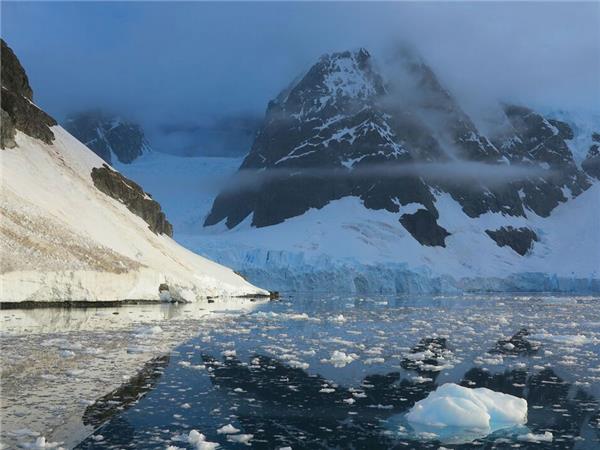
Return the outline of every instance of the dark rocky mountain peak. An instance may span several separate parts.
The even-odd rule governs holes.
[[[115,159],[123,163],[130,163],[146,152],[150,151],[150,147],[144,135],[142,128],[137,124],[100,110],[90,110],[70,115],[64,123],[65,129],[82,142],[109,164],[116,162]]]
[[[33,92],[26,73],[17,56],[2,38],[1,43],[1,75],[1,105],[0,118],[1,122],[0,143],[0,148],[13,148],[17,145],[15,140],[16,130],[49,144],[55,139],[50,127],[57,124],[53,118],[33,104]]]
[[[341,52],[323,56],[303,75],[268,105],[266,116],[249,153],[240,168],[240,177],[254,176],[259,182],[223,191],[216,199],[205,222],[207,226],[224,221],[231,229],[250,215],[255,227],[273,225],[346,196],[359,197],[366,208],[399,213],[402,206],[412,203],[421,204],[418,214],[405,214],[397,219],[421,245],[444,246],[448,232],[437,223],[442,213],[436,208],[436,199],[442,193],[449,193],[468,216],[474,218],[490,211],[510,216],[549,215],[558,204],[578,195],[590,186],[590,179],[575,163],[567,142],[573,138],[573,131],[567,123],[550,119],[526,107],[515,105],[501,105],[505,129],[493,136],[485,136],[440,81],[432,68],[414,54],[401,53],[383,79],[367,50]],[[411,172],[411,167],[430,163],[459,165],[463,162],[481,164],[494,171],[512,166],[531,175],[494,182],[481,177],[450,176],[442,179]],[[378,170],[386,167],[386,175],[382,177]],[[403,168],[393,177],[393,168]]]

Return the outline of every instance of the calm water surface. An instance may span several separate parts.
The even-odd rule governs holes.
[[[149,361],[137,377],[86,407],[83,422],[97,431],[78,445],[78,449],[164,448],[210,448],[209,441],[223,448],[307,449],[330,448],[509,448],[600,449],[600,311],[598,298],[542,295],[442,297],[360,298],[297,295],[260,306],[247,314],[220,314],[202,325],[195,336],[168,354]],[[408,410],[440,385],[451,382],[468,387],[484,387],[522,397],[528,400],[528,424],[524,427],[504,429],[488,435],[454,433],[450,430],[416,430],[403,418]],[[552,432],[552,442],[527,441],[527,433],[541,435]],[[198,444],[189,439],[192,429],[204,434],[206,442]]]

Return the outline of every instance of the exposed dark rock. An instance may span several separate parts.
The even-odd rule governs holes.
[[[157,234],[165,234],[172,237],[173,233],[172,225],[168,222],[164,213],[161,209],[160,204],[151,198],[140,186],[104,164],[103,167],[92,169],[91,176],[96,187],[105,194],[121,202],[132,212],[140,217],[148,223],[150,229]]]
[[[67,130],[109,164],[113,163],[112,154],[122,163],[130,163],[149,149],[149,145],[145,138],[143,131],[139,125],[99,110],[94,110],[77,113],[68,117],[64,125]]]
[[[562,139],[566,140],[570,140],[574,138],[574,133],[570,125],[565,122],[559,120],[553,119],[547,119],[550,124],[558,129],[558,134]]]
[[[14,124],[10,116],[4,109],[0,109],[0,148],[13,148],[17,146],[15,140],[16,130]]]
[[[417,241],[423,245],[432,246],[438,246],[445,247],[445,238],[450,235],[444,228],[438,225],[436,217],[428,210],[421,209],[413,214],[403,214],[400,219],[401,224],[406,228]]]
[[[0,101],[2,112],[1,116],[2,122],[2,130],[0,134],[0,148],[11,148],[16,146],[14,138],[17,129],[30,136],[39,139],[48,144],[54,140],[54,135],[50,127],[58,124],[53,118],[32,103],[33,93],[26,74],[17,57],[4,40],[1,40],[1,76],[2,84]]]
[[[6,88],[9,91],[19,96],[21,96],[33,102],[33,91],[30,85],[26,72],[15,54],[2,38],[1,43],[1,78],[2,86]]]
[[[582,163],[582,168],[587,174],[600,180],[600,144],[596,143],[591,145],[585,160]],[[593,137],[594,141],[600,142],[600,134],[594,133]]]
[[[526,227],[516,228],[510,226],[506,227],[502,227],[497,230],[486,230],[486,232],[500,247],[509,246],[520,255],[523,256],[533,247],[533,243],[539,241],[537,234],[532,230]]]
[[[540,114],[528,108],[515,105],[505,105],[504,110],[513,130],[514,134],[495,141],[496,146],[503,149],[506,157],[512,164],[539,169],[548,169],[549,175],[545,177],[533,176],[526,180],[511,183],[514,192],[520,192],[521,202],[523,206],[546,218],[557,205],[567,200],[563,193],[563,188],[568,188],[573,196],[577,196],[591,186],[584,173],[577,168],[571,152],[565,140],[573,139],[573,131],[567,123],[555,120],[548,120]]]

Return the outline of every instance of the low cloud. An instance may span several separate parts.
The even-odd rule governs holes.
[[[258,170],[250,170],[246,169],[238,171],[233,180],[224,180],[223,186],[230,192],[253,190],[258,190],[267,183],[288,178],[306,179],[315,178],[334,178],[342,180],[380,179],[405,177],[406,176],[420,177],[425,180],[433,183],[440,182],[457,182],[467,184],[481,184],[491,188],[536,177],[551,179],[557,175],[553,170],[535,166],[495,164],[465,161],[450,161],[442,163],[393,163],[365,165],[350,169],[342,168],[274,168]]]

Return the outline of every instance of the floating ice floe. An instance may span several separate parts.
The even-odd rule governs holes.
[[[187,438],[187,442],[192,445],[198,450],[212,450],[217,448],[220,445],[217,443],[206,441],[206,437],[201,433],[196,430],[191,430]]]
[[[331,355],[330,359],[322,359],[320,363],[328,363],[332,364],[335,368],[341,368],[352,362],[357,359],[358,359],[358,355],[352,353],[348,354],[342,351],[335,350]]]
[[[555,335],[548,333],[541,333],[529,336],[533,339],[545,340],[560,344],[575,345],[584,345],[590,341],[586,336],[578,334],[579,335]]]
[[[447,383],[430,393],[428,397],[416,403],[405,417],[417,433],[428,433],[435,434],[436,438],[444,442],[468,442],[478,437],[482,437],[501,429],[524,425],[527,421],[527,400],[485,388],[468,388],[452,383]]]
[[[21,445],[22,448],[34,450],[43,449],[55,449],[60,450],[64,448],[59,446],[62,444],[58,442],[47,442],[45,437],[42,436],[37,438],[35,442],[22,444]]]
[[[542,434],[538,434],[528,433],[516,436],[519,441],[540,443],[541,442],[553,442],[553,434],[547,431]]]
[[[253,434],[237,434],[233,435],[228,435],[227,438],[228,441],[233,443],[237,443],[248,444],[249,446],[249,443],[252,439],[254,437]]]
[[[236,428],[232,425],[230,424],[228,424],[218,429],[217,432],[219,434],[236,434],[240,432],[240,430]]]
[[[148,326],[141,326],[137,328],[133,331],[133,334],[135,338],[145,338],[158,335],[159,334],[163,332],[162,328],[158,325],[154,326],[146,325]]]

